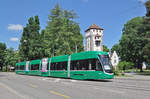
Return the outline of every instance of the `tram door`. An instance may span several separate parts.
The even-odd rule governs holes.
[[[48,58],[43,58],[42,61],[42,70],[41,68],[42,72],[47,72],[47,67],[48,69],[47,65],[48,67]]]
[[[26,75],[29,71],[29,65],[30,61],[27,61],[26,64],[26,69],[25,67]]]
[[[68,57],[68,68],[67,72],[68,70],[68,75],[67,75],[69,79],[70,77],[70,67],[71,55]]]

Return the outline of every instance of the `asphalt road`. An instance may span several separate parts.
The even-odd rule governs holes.
[[[84,80],[86,81],[79,80],[65,79],[55,78],[45,77],[33,76],[21,75],[17,75],[14,73],[6,73],[0,72],[0,99],[150,99],[150,76],[136,76],[129,78],[116,78],[112,80]]]

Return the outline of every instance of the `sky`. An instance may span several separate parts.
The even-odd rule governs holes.
[[[104,29],[103,44],[107,46],[108,46],[109,50],[114,44],[117,44],[120,39],[122,34],[122,30],[125,23],[135,17],[139,16],[141,17],[145,15],[146,11],[144,4],[145,0],[0,0],[0,13],[1,11],[0,18],[0,42],[2,42],[6,44],[8,48],[12,47],[16,50],[18,49],[20,42],[21,36],[23,31],[23,27],[25,27],[28,21],[29,17],[31,17],[37,15],[39,16],[40,22],[41,30],[45,28],[47,26],[48,18],[49,13],[50,15],[50,10],[55,7],[56,4],[58,3],[62,9],[73,10],[76,12],[79,17],[79,18],[75,19],[76,22],[78,22],[81,29],[81,32],[85,39],[85,33],[84,31],[92,24],[96,24],[102,28]]]

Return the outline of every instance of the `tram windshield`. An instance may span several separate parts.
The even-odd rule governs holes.
[[[110,60],[108,55],[99,55],[100,60],[105,71],[105,72],[109,73],[113,73],[113,69],[111,64],[110,61]]]

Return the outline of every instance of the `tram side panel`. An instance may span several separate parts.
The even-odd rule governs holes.
[[[28,75],[39,75],[40,77],[41,73],[40,68],[40,64],[41,60],[32,60],[31,62],[30,60],[29,67]]]
[[[55,77],[60,77],[67,78],[67,69],[68,55],[63,56],[53,57],[52,58],[50,65],[50,76]]]

